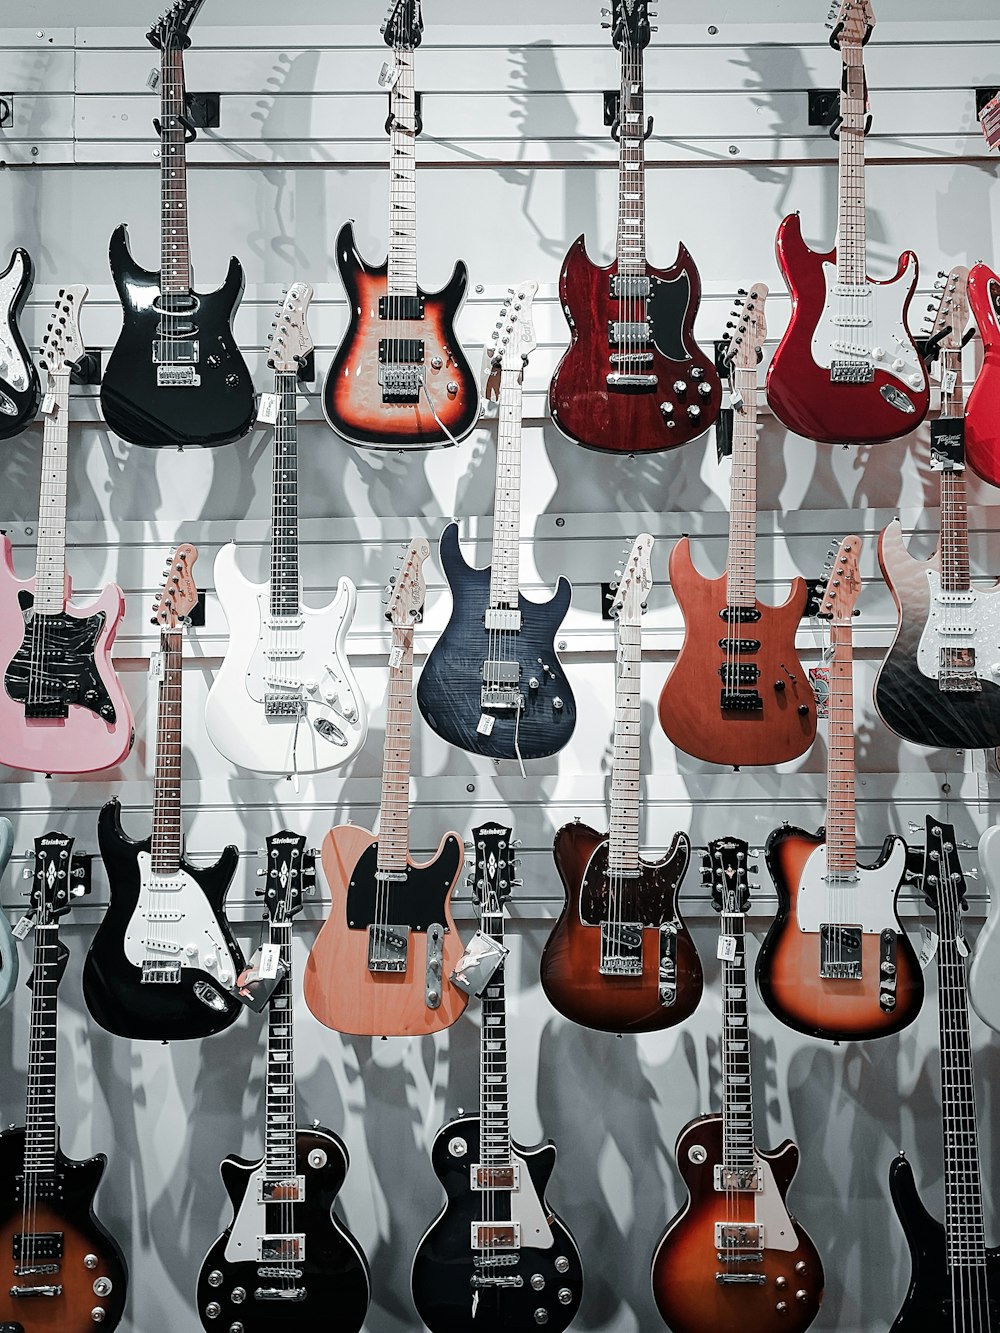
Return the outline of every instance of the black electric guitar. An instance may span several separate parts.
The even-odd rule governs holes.
[[[20,330],[18,322],[33,282],[33,265],[27,250],[15,248],[7,267],[0,275],[0,440],[18,435],[37,413],[41,398],[41,388],[38,374]]]
[[[890,1166],[889,1181],[893,1203],[907,1239],[911,1260],[911,1277],[908,1291],[889,1333],[996,1333],[1000,1326],[1000,1248],[986,1249],[974,1071],[969,1028],[966,963],[969,952],[961,914],[966,907],[966,886],[959,859],[954,827],[927,815],[922,893],[936,912],[938,934],[937,961],[944,1158],[945,1224],[931,1217],[918,1196],[910,1161],[901,1153]]]
[[[187,109],[182,53],[191,42],[187,32],[205,0],[178,0],[147,34],[147,40],[160,51],[161,115],[153,124],[160,139],[161,199],[161,266],[158,273],[140,268],[130,254],[126,225],[117,226],[110,241],[109,262],[124,311],[124,326],[108,362],[101,389],[101,404],[107,426],[132,444],[156,447],[212,446],[233,442],[250,431],[255,416],[255,397],[249,372],[233,338],[232,322],[245,286],[241,263],[233,256],[224,285],[216,291],[204,294],[194,291],[189,244],[185,145],[196,137]]]
[[[122,832],[119,800],[113,797],[101,810],[98,822],[99,847],[108,875],[111,901],[92,941],[83,970],[83,993],[88,1008],[101,1027],[123,1037],[163,1040],[207,1037],[231,1025],[243,1007],[229,992],[245,962],[224,915],[224,901],[238,862],[238,850],[230,844],[213,867],[193,866],[183,855],[181,796],[182,726],[182,631],[198,597],[191,571],[198,554],[195,547],[181,544],[172,557],[153,621],[160,626],[160,653],[149,664],[159,679],[157,708],[152,836],[138,843]]]
[[[482,990],[480,1115],[461,1115],[439,1130],[432,1148],[432,1165],[447,1194],[446,1206],[421,1241],[413,1261],[411,1279],[413,1300],[420,1317],[431,1333],[524,1333],[544,1324],[551,1333],[562,1333],[574,1319],[582,1299],[583,1275],[579,1253],[568,1229],[549,1207],[544,1195],[557,1152],[550,1141],[528,1151],[510,1137],[504,968],[504,903],[510,895],[513,873],[510,829],[490,824],[474,829],[475,855],[474,892],[481,918],[475,952],[491,954],[500,962]],[[455,972],[459,980],[472,957],[472,944]]]
[[[70,908],[78,870],[72,859],[73,838],[55,831],[36,839],[30,912],[35,930],[32,973],[28,983],[32,991],[25,1126],[0,1132],[0,1329],[5,1333],[83,1333],[98,1324],[111,1331],[120,1323],[126,1302],[128,1275],[122,1250],[94,1215],[93,1202],[107,1163],[104,1153],[80,1162],[67,1158],[60,1149],[56,1109],[56,1080],[58,1028],[58,988],[70,952],[59,938],[59,920]]]
[[[357,1242],[333,1211],[349,1165],[347,1149],[337,1134],[318,1126],[295,1129],[294,1023],[291,972],[291,921],[302,908],[303,892],[316,880],[312,858],[305,853],[305,837],[285,830],[268,838],[263,892],[269,921],[267,963],[262,948],[260,971],[279,978],[269,1000],[267,1044],[265,1154],[256,1162],[230,1155],[219,1168],[233,1207],[233,1220],[207,1253],[198,1278],[197,1307],[207,1333],[238,1327],[242,1333],[299,1333],[331,1324],[341,1333],[359,1333],[371,1299],[368,1263]]]

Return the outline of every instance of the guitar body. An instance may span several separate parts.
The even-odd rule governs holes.
[[[869,296],[844,298],[858,322],[864,320],[865,336],[884,355],[868,359],[873,375],[871,382],[831,382],[831,362],[837,360],[837,343],[845,337],[835,290],[837,279],[837,250],[818,255],[803,240],[798,213],[787,216],[779,226],[776,243],[777,259],[792,299],[792,318],[767,371],[766,388],[768,401],[777,418],[792,432],[821,443],[876,443],[904,436],[918,427],[929,408],[929,383],[906,323],[918,276],[918,261],[912,250],[903,253],[893,278],[880,282],[867,279]],[[894,360],[903,360],[903,366],[893,370]]]
[[[6,914],[0,909],[0,1007],[7,1003],[13,992],[18,976],[18,957],[16,944]],[[1,877],[9,862],[13,846],[13,827],[9,819],[0,816],[0,875]]]
[[[555,639],[571,602],[571,584],[561,575],[552,598],[546,603],[534,603],[518,595],[521,629],[516,634],[485,630],[483,617],[490,602],[490,568],[475,569],[466,562],[460,548],[457,523],[446,526],[440,541],[440,562],[452,593],[453,607],[449,622],[423,665],[416,687],[417,706],[429,726],[446,741],[467,751],[496,759],[516,759],[514,710],[497,710],[481,707],[484,662],[495,654],[520,665],[519,685],[525,702],[517,727],[517,742],[523,760],[553,755],[568,743],[576,722],[576,701],[556,655]],[[479,730],[480,720],[485,713],[495,719],[488,735]],[[528,686],[531,679],[539,680],[537,690]]]
[[[786,1196],[799,1161],[799,1149],[789,1139],[772,1152],[754,1152],[764,1188],[758,1193],[715,1190],[714,1169],[724,1163],[722,1116],[706,1115],[691,1121],[679,1134],[675,1151],[678,1167],[687,1187],[688,1201],[667,1227],[654,1253],[651,1273],[654,1298],[662,1318],[673,1333],[801,1333],[813,1323],[822,1301],[824,1282],[823,1264],[811,1239],[786,1209]],[[763,1225],[762,1262],[747,1263],[747,1270],[766,1279],[728,1284],[716,1280],[720,1269],[715,1233],[715,1223],[742,1223]]]
[[[111,651],[124,611],[124,595],[118,585],[108,585],[97,601],[84,608],[70,601],[71,585],[67,578],[67,598],[63,614],[36,618],[33,614],[35,579],[19,580],[14,572],[11,540],[0,536],[0,671],[4,672],[0,695],[0,764],[43,773],[84,773],[112,767],[128,756],[134,738],[132,713],[111,661]],[[45,699],[53,701],[53,713],[65,710],[66,716],[26,717],[29,664],[43,652]],[[45,629],[36,645],[36,627]]]
[[[702,967],[693,940],[678,911],[679,890],[691,854],[687,835],[677,833],[665,855],[657,862],[640,861],[640,879],[626,881],[620,920],[642,923],[641,975],[618,976],[601,974],[601,921],[609,921],[608,837],[577,821],[561,828],[556,835],[552,852],[566,894],[563,910],[544,947],[540,963],[541,985],[552,1005],[566,1017],[586,1027],[615,1033],[656,1031],[685,1021],[699,1005],[703,987]],[[661,943],[669,936],[673,959],[665,974],[671,982],[673,998],[666,1004],[661,999]]]
[[[244,291],[244,272],[238,260],[232,257],[224,285],[212,293],[194,293],[197,305],[190,318],[197,327],[198,358],[194,363],[198,385],[159,386],[152,352],[160,327],[160,273],[145,270],[135,263],[129,251],[126,226],[122,223],[112,234],[109,256],[113,278],[124,309],[124,325],[107,364],[101,387],[101,407],[108,426],[126,442],[151,447],[217,446],[239,439],[250,431],[255,417],[256,401],[249,371],[233,337],[232,322]]]
[[[660,725],[677,748],[708,762],[737,766],[778,764],[803,754],[813,743],[816,732],[816,703],[807,673],[799,659],[794,637],[806,607],[808,592],[804,579],[795,578],[785,604],[775,607],[756,602],[757,621],[730,626],[724,615],[727,607],[727,578],[706,579],[693,566],[689,541],[685,536],[673,546],[669,561],[669,580],[684,617],[685,635],[678,658],[662,689],[659,702]],[[735,660],[758,668],[756,687],[764,705],[760,711],[722,711],[721,700],[726,653],[719,643],[728,636],[759,642],[756,653],[743,653]]]
[[[454,1119],[439,1130],[432,1147],[431,1163],[446,1193],[446,1206],[422,1239],[414,1256],[411,1273],[412,1297],[420,1318],[432,1333],[525,1333],[543,1323],[553,1333],[563,1333],[575,1317],[582,1299],[583,1275],[580,1257],[571,1234],[545,1200],[545,1190],[555,1164],[556,1148],[551,1142],[530,1150],[513,1143],[512,1157],[520,1166],[520,1189],[495,1197],[497,1212],[521,1223],[521,1242],[514,1264],[501,1260],[503,1275],[522,1279],[519,1286],[472,1288],[472,1279],[478,1272],[470,1242],[472,1223],[483,1220],[484,1194],[471,1188],[470,1167],[480,1163],[480,1116],[470,1115]],[[537,1290],[531,1282],[537,1274],[544,1280]],[[546,1319],[538,1320],[535,1311],[544,1310]]]
[[[33,1275],[15,1274],[14,1252],[15,1238],[23,1232],[26,1220],[20,1180],[25,1160],[25,1129],[13,1128],[0,1132],[0,1276],[0,1328],[7,1333],[85,1333],[99,1322],[104,1329],[114,1329],[123,1317],[129,1276],[122,1250],[94,1215],[93,1202],[108,1160],[103,1153],[78,1163],[56,1152],[56,1177],[60,1188],[46,1190],[54,1197],[38,1197],[27,1213],[33,1233],[58,1233],[63,1245],[57,1273]],[[11,1295],[13,1287],[61,1286],[60,1295],[28,1298]],[[94,1284],[104,1278],[111,1286],[105,1294],[96,1294]],[[36,1261],[50,1263],[52,1259],[43,1259],[36,1248]],[[88,1266],[84,1258],[94,1256],[97,1262]],[[91,1312],[101,1310],[100,1321]]]
[[[983,345],[983,363],[966,402],[964,436],[966,461],[979,476],[994,486],[1000,486],[1000,432],[996,423],[1000,420],[1000,277],[984,263],[977,263],[970,269],[968,281],[968,299]]]
[[[258,1200],[258,1183],[265,1175],[265,1160],[250,1161],[233,1155],[221,1162],[220,1171],[233,1208],[233,1220],[207,1253],[198,1276],[196,1303],[205,1330],[228,1329],[237,1320],[246,1333],[318,1333],[331,1327],[332,1312],[336,1312],[335,1327],[343,1333],[359,1333],[371,1299],[368,1263],[357,1241],[335,1213],[336,1199],[346,1177],[349,1159],[342,1140],[326,1128],[296,1130],[296,1173],[304,1178],[305,1196],[301,1202],[269,1203]],[[294,1280],[303,1297],[281,1299],[280,1291],[293,1281],[276,1262],[271,1277],[260,1276],[257,1243],[259,1237],[285,1234],[304,1236],[304,1259],[293,1264],[300,1276]],[[257,1297],[259,1290],[271,1293],[268,1297]]]
[[[83,969],[83,995],[90,1013],[106,1031],[128,1038],[166,1041],[207,1037],[228,1028],[242,1012],[243,1005],[227,992],[245,963],[224,915],[224,902],[239,860],[236,847],[228,845],[213,867],[195,867],[182,858],[180,871],[157,891],[155,878],[150,886],[149,858],[151,838],[136,843],[122,832],[119,801],[115,797],[103,806],[98,819],[98,844],[109,878],[110,902],[89,949]],[[171,928],[180,947],[176,956],[189,960],[189,943],[200,966],[181,965],[177,982],[144,982],[141,964],[142,940],[150,926],[150,903],[155,910],[181,914],[179,922]]]
[[[0,439],[10,438],[20,433],[36,416],[41,400],[40,379],[19,327],[19,320],[33,283],[33,265],[27,251],[20,247],[13,250],[8,266],[0,275]]]
[[[892,1161],[889,1173],[890,1192],[893,1204],[906,1238],[911,1258],[911,1276],[906,1296],[889,1333],[951,1333],[967,1329],[971,1333],[992,1333],[1000,1327],[1000,1249],[986,1250],[986,1276],[988,1291],[988,1311],[965,1292],[967,1304],[959,1305],[954,1301],[953,1280],[947,1259],[947,1240],[944,1226],[929,1214],[919,1198],[910,1161],[902,1153]]]
[[[549,402],[553,420],[566,437],[587,447],[624,455],[663,450],[682,445],[704,433],[714,422],[721,404],[721,385],[713,362],[694,341],[694,324],[701,298],[701,279],[687,248],[682,243],[670,269],[645,268],[651,283],[649,306],[652,360],[641,367],[643,372],[657,375],[655,387],[619,389],[608,386],[612,348],[609,339],[609,326],[630,316],[621,312],[629,303],[611,295],[611,281],[618,273],[618,260],[603,268],[592,263],[582,234],[572,245],[564,261],[560,278],[560,298],[571,333],[571,343],[561,360],[550,385]],[[698,407],[698,417],[689,417],[688,407]],[[710,393],[702,396],[698,385],[709,385]],[[681,380],[685,386],[681,393],[673,387]]]
[[[418,449],[453,443],[470,434],[481,414],[477,382],[453,328],[466,296],[468,276],[465,264],[458,262],[445,289],[430,295],[417,288],[423,308],[423,319],[389,320],[379,317],[379,300],[388,296],[387,261],[376,268],[365,263],[358,250],[352,223],[343,225],[336,242],[337,261],[350,309],[350,324],[325,379],[322,398],[324,412],[331,427],[351,443],[371,448]],[[424,390],[415,401],[385,402],[379,380],[380,341],[416,340],[423,345]]]
[[[987,919],[978,937],[968,975],[968,993],[971,1004],[982,1020],[996,1031],[1000,1032],[1000,825],[985,830],[979,842],[979,863],[989,891],[989,906]]]
[[[254,584],[247,580],[238,568],[235,544],[222,546],[215,561],[215,586],[229,629],[229,641],[223,663],[209,691],[204,718],[210,738],[221,753],[240,766],[264,773],[314,773],[349,762],[361,748],[367,735],[367,708],[346,652],[346,640],[356,608],[356,588],[350,579],[341,577],[336,598],[325,608],[302,607],[302,628],[274,632],[282,650],[300,653],[292,662],[269,660],[265,654],[269,640],[270,583]],[[283,672],[296,683],[315,682],[315,688],[306,695],[306,715],[299,720],[293,712],[269,718],[265,710],[265,697],[271,690],[267,681]]]
[[[455,1022],[467,1006],[468,995],[447,981],[464,952],[451,914],[451,895],[464,865],[464,845],[456,833],[445,834],[433,859],[419,864],[407,857],[406,882],[391,885],[389,904],[379,907],[375,887],[377,840],[373,834],[352,825],[341,825],[329,831],[322,845],[322,862],[331,897],[331,912],[320,930],[306,964],[303,995],[310,1010],[325,1025],[340,1032],[366,1036],[410,1036],[439,1031]],[[410,928],[405,971],[369,971],[369,925],[378,922]],[[435,983],[441,995],[437,1006],[427,1005],[427,930],[432,923],[444,927],[442,968]]]
[[[857,867],[857,882],[849,886],[827,886],[825,831],[812,835],[800,829],[784,826],[770,833],[765,848],[765,860],[778,894],[778,910],[757,956],[756,979],[761,996],[774,1015],[794,1030],[830,1040],[863,1040],[897,1033],[916,1018],[923,1000],[924,984],[917,958],[897,916],[896,903],[905,872],[906,848],[902,838],[886,837],[880,858],[872,867]],[[861,979],[820,977],[822,948],[821,925],[838,922],[860,927]],[[892,943],[895,987],[892,1005],[882,1006],[881,964],[886,940]]]
[[[946,637],[937,633],[932,615],[932,595],[940,585],[941,553],[938,547],[928,561],[915,560],[906,549],[898,519],[880,533],[878,551],[883,575],[897,605],[898,623],[893,643],[878,672],[874,688],[875,707],[882,720],[894,733],[915,744],[953,748],[985,749],[1000,746],[1000,679],[993,670],[1000,644],[1000,581],[993,588],[974,590],[975,604],[968,608],[969,623],[976,627],[977,646],[976,659],[980,688],[974,691],[942,690],[936,677],[928,674],[924,666],[936,671],[940,648],[949,646]]]

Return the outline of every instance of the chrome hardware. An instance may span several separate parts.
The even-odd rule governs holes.
[[[464,1138],[457,1136],[449,1140],[448,1151],[451,1156],[458,1158],[466,1156],[468,1152],[468,1143]]]
[[[686,392],[687,386],[686,381],[678,379],[672,385],[674,392],[680,395]]]
[[[805,1261],[801,1260],[795,1264],[795,1272],[799,1274],[803,1274],[808,1270]]]
[[[242,1287],[235,1287],[232,1292],[230,1299],[235,1304],[241,1304],[246,1298],[246,1290]]]
[[[449,381],[447,385],[447,392],[450,397],[456,397],[459,391],[459,386],[457,382]]]
[[[672,416],[676,406],[671,402],[667,401],[660,404],[661,413],[666,417]]]
[[[207,1318],[212,1319],[217,1318],[221,1312],[221,1306],[218,1302],[212,1301],[205,1308],[205,1314]]]
[[[809,1300],[808,1292],[804,1289],[798,1289],[795,1294],[797,1300],[803,1303]]]
[[[537,677],[533,676],[528,680],[528,686],[529,690],[539,690],[541,681]]]
[[[561,1274],[568,1272],[570,1266],[569,1259],[565,1256],[558,1256],[555,1261],[555,1270]]]
[[[775,1281],[775,1285],[778,1290],[784,1290],[788,1284],[787,1279],[783,1276],[778,1276]]]
[[[217,1270],[213,1270],[208,1274],[207,1281],[209,1286],[216,1288],[222,1284],[223,1280],[223,1275],[221,1271]]]
[[[534,1320],[536,1324],[543,1325],[547,1324],[549,1317],[547,1310],[539,1306],[534,1312]]]
[[[712,389],[710,385],[704,381],[698,384],[698,392],[701,397],[708,398],[712,395]]]
[[[94,1281],[93,1286],[93,1291],[95,1295],[102,1298],[107,1296],[111,1293],[113,1285],[111,1279],[105,1276],[101,1276]]]
[[[775,1308],[778,1313],[783,1314],[787,1313],[789,1307],[787,1303],[783,1300],[777,1303]]]
[[[106,1312],[103,1308],[98,1306],[93,1308],[91,1311],[91,1320],[95,1323],[102,1323],[106,1317]]]
[[[92,1254],[88,1254],[84,1256],[83,1263],[84,1267],[91,1270],[97,1267],[98,1259],[96,1255]]]
[[[307,1159],[309,1166],[315,1169],[320,1169],[327,1164],[328,1158],[326,1151],[322,1149],[316,1148],[309,1152]]]
[[[687,409],[687,415],[692,420],[696,420],[700,418],[701,414],[701,408],[693,403]]]
[[[562,1304],[566,1305],[570,1304],[573,1298],[572,1291],[568,1288],[565,1287],[558,1290],[558,1299]]]
[[[402,973],[406,971],[408,958],[409,926],[385,923],[369,926],[368,953],[368,967],[370,972],[377,973],[393,972]]]
[[[626,922],[602,921],[600,925],[601,934],[599,971],[601,975],[614,976],[642,976],[642,922]]]
[[[885,1012],[891,1012],[895,1009],[897,1001],[897,968],[896,964],[897,936],[896,931],[891,928],[881,931],[880,940],[879,997],[880,1008]]]
[[[443,963],[444,926],[434,923],[427,927],[426,936],[425,1003],[427,1009],[435,1009],[440,1006],[442,995],[441,983]]]
[[[702,379],[704,375],[704,371],[702,367],[697,366],[692,368],[690,375],[691,379],[696,381]]]
[[[244,1333],[244,1325],[239,1321],[234,1321],[229,1328],[228,1333]]]
[[[530,1285],[533,1290],[540,1291],[544,1289],[545,1285],[545,1279],[543,1275],[539,1273],[535,1273],[530,1279]]]
[[[701,1165],[707,1160],[707,1152],[703,1145],[695,1144],[690,1147],[688,1151],[689,1160],[694,1164]]]
[[[434,356],[431,360],[431,367],[435,370],[440,370],[443,366],[443,359],[439,356]]]
[[[555,711],[562,711],[564,706],[564,702],[560,696],[553,697],[552,706]]]
[[[820,925],[820,977],[838,980],[862,980],[862,927],[858,925],[824,923]]]
[[[661,1006],[670,1007],[675,1003],[677,994],[677,969],[676,964],[677,928],[674,922],[661,923],[658,933],[659,945],[658,980],[658,998]]]

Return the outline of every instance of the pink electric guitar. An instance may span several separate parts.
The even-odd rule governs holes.
[[[47,374],[47,392],[42,405],[44,432],[35,577],[24,582],[15,576],[11,541],[0,536],[0,671],[4,672],[0,695],[0,764],[38,772],[77,773],[101,770],[117,764],[129,753],[134,736],[131,710],[111,662],[111,648],[125,608],[121,587],[109,584],[96,602],[84,608],[71,601],[71,583],[66,571],[66,520],[69,384],[72,367],[85,351],[79,329],[79,312],[88,290],[85,286],[63,287],[47,326],[40,363]]]
[[[980,261],[971,268],[968,279],[968,294],[969,304],[984,346],[983,364],[969,396],[965,411],[965,460],[977,474],[992,485],[1000,487],[1000,277],[988,266]]]

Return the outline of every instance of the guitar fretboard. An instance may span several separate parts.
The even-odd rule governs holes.
[[[968,591],[971,587],[966,483],[963,469],[951,469],[941,472],[940,509],[940,541],[941,587],[948,592]],[[964,413],[964,391],[961,350],[957,348],[941,348],[942,402],[941,417],[962,420]]]
[[[42,615],[56,615],[62,613],[65,607],[67,474],[70,369],[66,365],[49,373],[48,388],[54,399],[54,410],[44,417],[42,469],[39,502],[39,516],[35,574],[35,613]]]
[[[856,781],[853,697],[853,636],[851,620],[834,619],[831,628],[832,661],[829,668],[828,777],[828,805],[826,825],[827,865],[828,873],[855,875],[857,862],[855,785]]]
[[[416,123],[413,51],[396,46],[394,50],[397,77],[390,94],[390,149],[389,230],[387,288],[389,296],[417,296],[416,215],[416,162],[415,151]]]
[[[186,170],[186,133],[183,121],[187,117],[182,48],[165,46],[161,53],[160,157],[161,161],[161,291],[164,296],[189,294],[192,284],[189,243]]]
[[[641,737],[640,673],[641,669],[641,618],[627,619],[622,614],[617,624],[616,691],[613,760],[611,788],[611,820],[609,842],[609,871],[613,874],[635,875],[639,867],[639,816]]]
[[[723,1012],[722,1053],[723,1063],[723,1131],[724,1165],[728,1168],[750,1171],[754,1166],[754,1130],[744,916],[737,913],[722,913],[720,933],[734,943],[733,957],[722,962]]]
[[[275,372],[275,392],[279,401],[273,444],[271,571],[270,584],[270,611],[273,616],[296,617],[301,611],[301,590],[299,568],[297,423],[296,407],[297,377],[295,372]]]
[[[742,397],[743,405],[734,415],[729,538],[727,565],[727,605],[734,607],[754,607],[756,602],[757,469],[758,388],[756,368],[733,367],[733,386]]]
[[[280,958],[288,970],[273,992],[269,1003],[267,1049],[265,1153],[267,1178],[284,1179],[295,1175],[296,1161],[294,1048],[291,978],[291,922],[272,921],[270,925],[270,944],[278,946]]]
[[[38,924],[35,929],[27,1083],[24,1173],[26,1177],[46,1177],[54,1174],[58,1133],[56,1119],[57,993],[59,973],[59,946],[58,925],[54,923]]]
[[[400,871],[405,869],[409,844],[409,786],[411,759],[411,739],[413,680],[413,626],[393,625],[387,701],[377,859],[377,870],[382,871]]]
[[[864,66],[863,47],[858,43],[850,44],[842,42],[841,51],[844,68],[844,83],[841,95],[841,123],[839,133],[839,195],[837,245],[838,281],[843,284],[862,285],[867,281],[866,251],[865,131],[867,116],[867,92]]]
[[[481,1086],[480,1096],[481,1156],[483,1165],[503,1165],[511,1162],[507,1052],[507,1030],[504,969],[502,964],[490,981],[482,1001],[481,1054],[480,1068]],[[480,922],[483,933],[502,944],[504,939],[503,913],[484,913]]]
[[[632,43],[626,34],[623,39],[621,56],[620,129],[619,156],[619,208],[617,250],[619,274],[626,276],[643,276],[646,272],[644,173],[644,138],[646,126],[644,103],[643,49],[640,43]]]
[[[153,820],[151,850],[152,869],[159,874],[175,874],[179,867],[181,852],[182,663],[182,632],[178,630],[162,630],[160,637],[160,666],[162,673],[158,688]]]
[[[517,608],[519,597],[520,517],[521,489],[521,456],[523,397],[521,371],[506,367],[501,370],[501,382],[498,422],[496,479],[490,588],[490,606],[494,608]]]

